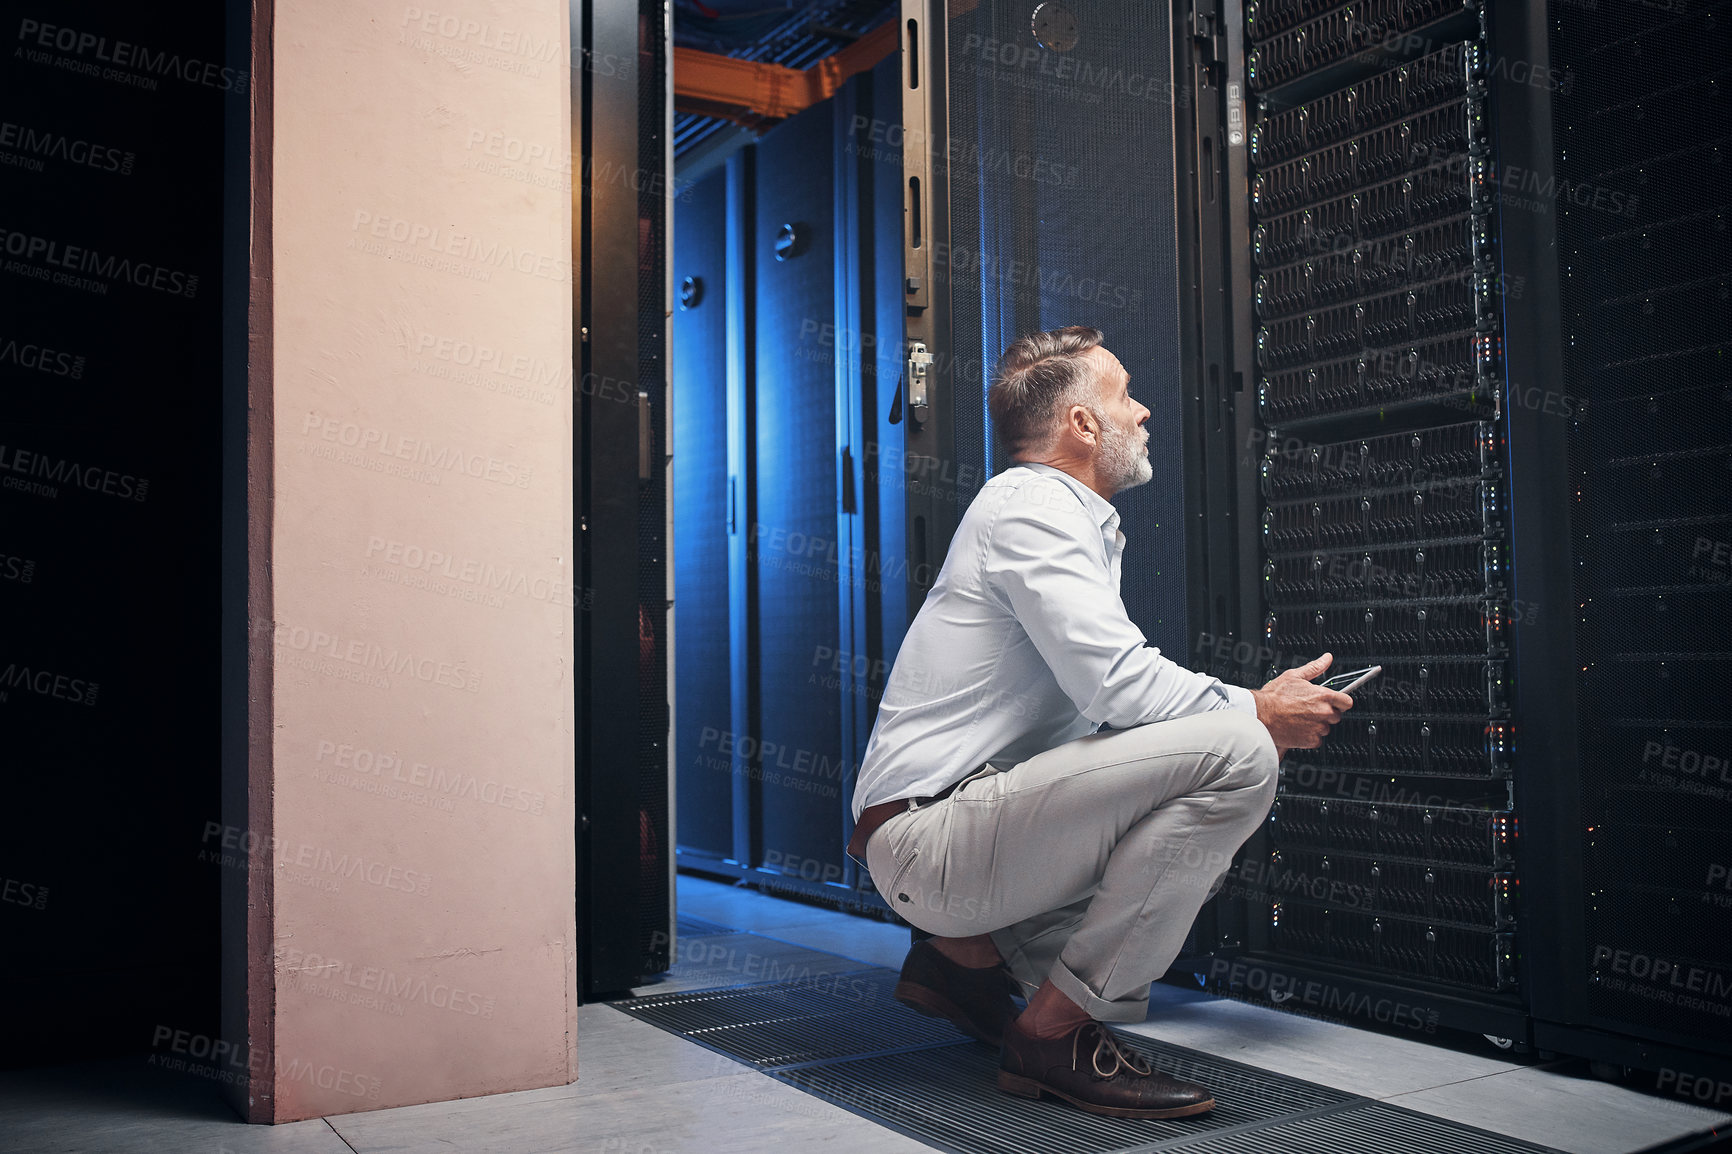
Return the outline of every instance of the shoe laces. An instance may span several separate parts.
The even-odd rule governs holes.
[[[1112,1031],[1095,1023],[1094,1032],[1097,1040],[1091,1058],[1092,1071],[1101,1079],[1111,1079],[1126,1071],[1144,1077],[1153,1076],[1152,1067],[1136,1052],[1121,1046]],[[1077,1068],[1078,1050],[1082,1035],[1089,1030],[1080,1027],[1073,1038],[1073,1070]],[[1104,1060],[1110,1057],[1112,1065],[1108,1068],[1103,1068]]]

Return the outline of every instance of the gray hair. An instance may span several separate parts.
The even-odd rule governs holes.
[[[1093,368],[1087,363],[1086,352],[1100,345],[1105,337],[1099,329],[1083,326],[1071,326],[1020,336],[1004,352],[989,390],[988,402],[997,437],[1005,450],[1013,456],[1046,451],[1058,437],[1060,418],[1073,405],[1080,405],[1095,413],[1099,411],[1098,386]]]

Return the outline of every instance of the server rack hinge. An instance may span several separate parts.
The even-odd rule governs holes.
[[[1191,15],[1191,34],[1203,49],[1203,63],[1211,66],[1223,63],[1225,56],[1224,31],[1221,25],[1218,3],[1213,0],[1204,0],[1193,8]]]

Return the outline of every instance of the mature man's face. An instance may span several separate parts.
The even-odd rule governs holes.
[[[1147,456],[1148,432],[1141,427],[1151,412],[1130,396],[1129,375],[1117,358],[1103,347],[1097,346],[1086,353],[1094,365],[1099,394],[1096,416],[1103,426],[1096,448],[1095,466],[1098,475],[1117,492],[1152,480],[1152,465]]]

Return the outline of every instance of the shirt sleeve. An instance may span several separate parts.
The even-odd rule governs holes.
[[[1255,714],[1255,703],[1250,691],[1179,666],[1148,644],[1143,633],[1129,618],[1110,578],[1100,527],[1092,522],[1074,493],[1057,481],[1038,479],[1025,483],[998,513],[984,561],[986,586],[1002,596],[1064,691],[1086,719],[1118,729],[1224,708],[1237,708]]]

